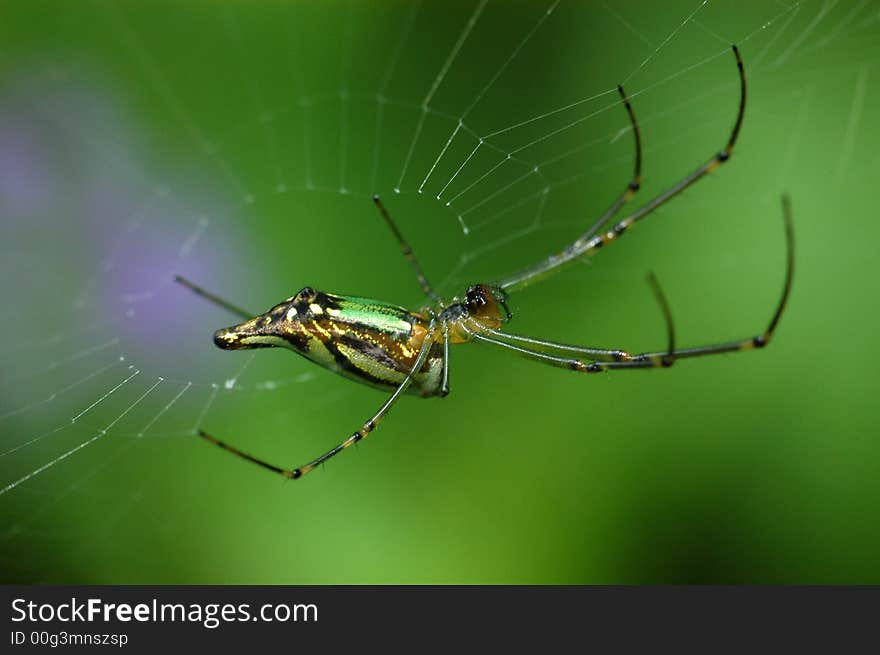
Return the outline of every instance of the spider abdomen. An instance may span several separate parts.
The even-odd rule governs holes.
[[[398,387],[412,368],[427,335],[427,319],[422,315],[394,305],[371,299],[320,292],[307,287],[291,298],[249,321],[215,332],[215,343],[223,349],[240,349],[266,347],[284,347],[295,351],[312,361],[347,378],[385,390]],[[443,359],[442,345],[435,342],[409,388],[408,392],[426,396],[438,395],[440,390]]]

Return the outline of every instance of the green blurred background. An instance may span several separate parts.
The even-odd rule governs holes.
[[[0,354],[0,559],[5,583],[880,583],[880,450],[875,419],[878,224],[874,193],[880,167],[880,5],[876,2],[570,2],[488,2],[35,2],[6,2],[0,22],[0,199],[4,337]],[[670,299],[681,345],[709,343],[761,332],[782,287],[785,254],[779,196],[791,193],[796,223],[797,268],[791,305],[766,351],[682,362],[670,370],[578,376],[473,344],[452,351],[452,393],[446,400],[405,398],[370,439],[301,482],[284,482],[192,437],[199,426],[277,464],[297,465],[336,444],[378,407],[383,397],[285,352],[225,353],[212,347],[211,332],[234,319],[170,282],[182,273],[258,312],[307,285],[419,307],[424,299],[368,197],[381,192],[434,282],[449,296],[529,263],[573,239],[609,204],[631,175],[632,142],[613,87],[624,81],[643,128],[646,181],[636,206],[722,147],[736,111],[737,75],[728,42],[740,42],[749,81],[749,103],[740,144],[732,161],[599,256],[511,299],[516,332],[574,343],[641,350],[665,344],[662,320],[643,277],[653,269]]]

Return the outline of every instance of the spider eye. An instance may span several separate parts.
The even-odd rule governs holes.
[[[298,293],[296,297],[301,300],[306,302],[310,302],[314,300],[316,296],[316,292],[313,288],[309,287],[303,287]]]
[[[477,309],[487,304],[487,300],[482,288],[478,286],[473,286],[468,289],[466,296],[466,301],[469,307],[473,309]]]

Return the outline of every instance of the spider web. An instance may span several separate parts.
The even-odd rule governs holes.
[[[630,179],[633,151],[630,126],[617,96],[616,83],[626,86],[643,132],[647,179],[644,198],[673,182],[721,145],[734,113],[738,83],[729,44],[736,42],[746,54],[750,90],[758,96],[784,81],[787,104],[787,133],[779,138],[774,178],[758,191],[763,213],[793,175],[820,92],[815,79],[787,80],[793,62],[812,53],[830,53],[844,40],[876,38],[880,27],[877,2],[773,2],[749,13],[726,1],[668,3],[655,23],[635,7],[565,1],[461,3],[264,7],[274,18],[232,3],[216,10],[96,2],[87,18],[72,14],[67,48],[46,46],[44,34],[28,34],[2,52],[5,82],[0,100],[0,151],[4,298],[0,385],[0,545],[8,580],[114,579],[115,568],[101,568],[122,526],[142,525],[143,550],[126,555],[151,570],[149,548],[176,542],[181,520],[167,524],[164,511],[208,485],[248,485],[258,475],[242,464],[239,479],[206,482],[213,470],[192,464],[212,455],[191,437],[197,427],[211,425],[240,445],[288,464],[303,461],[334,444],[375,404],[377,398],[291,357],[220,353],[209,343],[212,330],[235,321],[172,283],[178,272],[257,312],[306,285],[419,305],[417,288],[368,200],[379,192],[443,295],[452,295],[471,282],[493,279],[556,249],[582,231]],[[840,187],[862,154],[857,137],[875,69],[867,58],[831,94],[852,105],[831,176]],[[606,272],[580,267],[573,278],[637,289],[645,269],[621,265]],[[198,42],[164,48],[163,36],[197,24]],[[746,120],[781,109],[758,100]],[[304,433],[279,449],[277,434]],[[649,253],[648,243],[634,247],[634,259]],[[342,462],[338,481],[356,470]]]

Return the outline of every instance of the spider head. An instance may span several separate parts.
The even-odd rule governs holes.
[[[512,316],[506,303],[507,295],[501,288],[480,284],[471,286],[467,291],[464,304],[469,316],[490,327],[497,328],[504,322],[510,320]]]
[[[307,349],[308,335],[302,325],[302,320],[312,312],[319,295],[313,288],[305,287],[295,295],[276,305],[267,311],[240,324],[217,330],[214,334],[214,343],[221,349],[232,350],[277,347],[286,347],[303,352]]]

